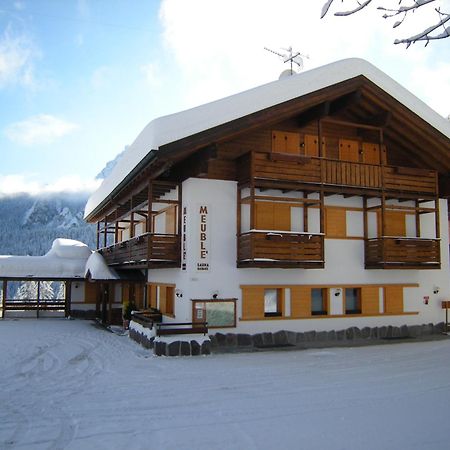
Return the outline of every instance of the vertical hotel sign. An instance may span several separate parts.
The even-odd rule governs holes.
[[[183,206],[182,223],[182,270],[184,271],[186,270],[187,256],[186,235],[187,237],[187,208]]]
[[[210,233],[209,210],[209,206],[205,204],[198,205],[198,256],[197,260],[196,269],[199,272],[205,272],[209,271],[210,267]]]

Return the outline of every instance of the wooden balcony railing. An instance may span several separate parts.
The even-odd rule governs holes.
[[[302,268],[324,268],[324,236],[320,234],[253,230],[242,234],[238,236],[238,256],[237,267],[270,267],[289,268],[293,267]]]
[[[137,237],[106,247],[99,250],[108,265],[121,266],[127,266],[132,265],[138,267],[157,267],[161,266],[168,267],[179,267],[180,263],[180,239],[179,235],[167,234],[146,233]]]
[[[274,186],[277,182],[298,183],[304,185],[322,185],[343,188],[361,188],[371,190],[379,190],[384,189],[390,192],[401,192],[428,195],[433,196],[437,194],[437,172],[432,170],[415,168],[408,168],[389,166],[384,166],[355,162],[351,162],[322,158],[259,152],[252,152],[249,158],[246,154],[240,161],[238,173],[240,183],[245,183],[252,178],[262,180],[268,183],[273,182]]]
[[[365,269],[440,269],[440,239],[434,239],[412,238],[394,237],[384,237],[380,238],[368,239],[365,242]]]

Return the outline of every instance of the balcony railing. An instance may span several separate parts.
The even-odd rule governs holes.
[[[119,266],[154,267],[162,266],[167,267],[179,267],[180,263],[180,239],[179,235],[167,234],[146,233],[137,237],[106,247],[99,250],[105,259],[108,265]]]
[[[384,190],[392,192],[401,192],[433,196],[437,194],[437,172],[432,170],[415,168],[408,168],[389,166],[384,166],[355,162],[351,162],[322,158],[259,152],[252,152],[249,158],[246,154],[242,159],[238,169],[240,183],[244,183],[251,178],[276,183],[281,181],[288,183],[298,183],[302,185],[313,185],[322,184],[326,186],[356,188],[360,188],[368,190]]]
[[[287,268],[291,267],[304,268],[324,268],[324,236],[321,234],[253,230],[238,235],[238,259],[237,263],[238,267],[272,267]]]
[[[365,269],[440,269],[440,239],[434,239],[412,238],[394,237],[384,237],[380,238],[368,239],[365,242]]]

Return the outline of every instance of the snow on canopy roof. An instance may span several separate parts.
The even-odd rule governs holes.
[[[54,241],[50,250],[43,256],[0,256],[0,278],[34,278],[63,279],[84,278],[86,262],[92,252],[86,244],[75,240],[58,238]]]
[[[89,257],[86,263],[85,270],[85,277],[94,280],[116,280],[120,279],[120,278],[114,269],[109,268],[101,254],[94,251]]]
[[[147,155],[152,150],[156,150],[161,146],[242,117],[336,84],[360,75],[364,76],[450,139],[450,123],[390,77],[365,60],[356,58],[342,60],[288,77],[209,103],[184,111],[155,119],[146,126],[126,152],[111,173],[89,199],[85,209],[85,217],[91,215],[126,177]]]

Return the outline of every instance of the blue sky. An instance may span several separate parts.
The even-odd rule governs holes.
[[[361,57],[370,61],[402,84],[444,116],[450,115],[450,39],[432,43],[426,48],[419,43],[409,48],[392,45],[394,39],[415,31],[420,22],[435,22],[433,10],[409,19],[397,31],[373,8],[348,18],[335,18],[331,14],[322,20],[318,19],[323,1],[289,0],[0,0],[0,192],[91,189],[96,174],[127,145],[131,144],[143,127],[153,118],[181,110],[274,80],[284,68],[279,58],[263,50],[264,46],[279,49],[290,45],[306,54],[305,69],[348,57]],[[443,6],[449,6],[449,0],[442,0]]]

